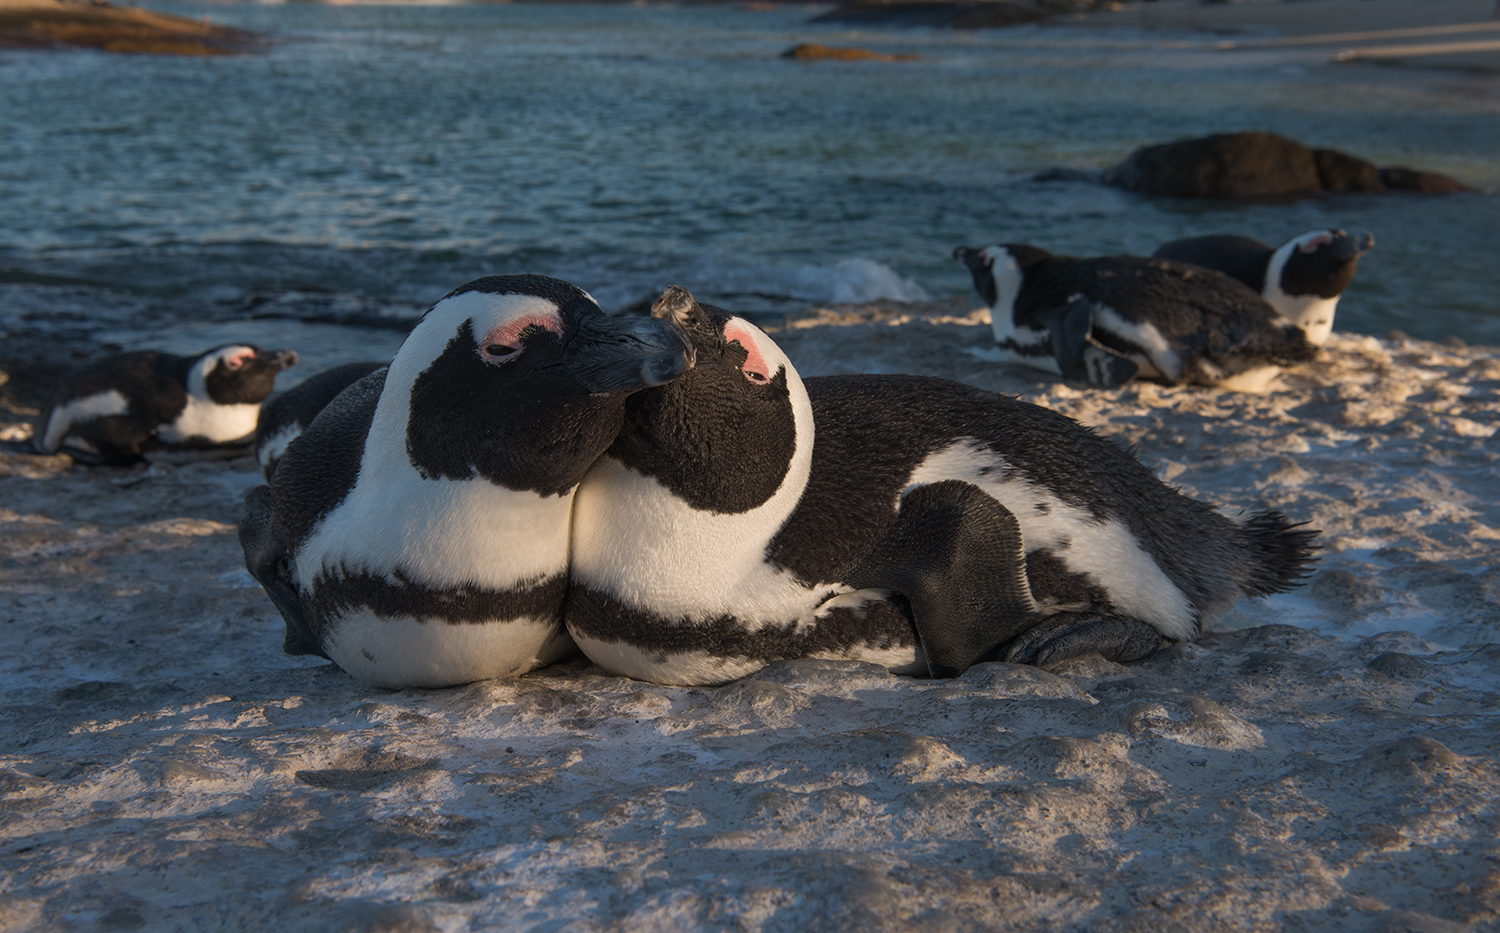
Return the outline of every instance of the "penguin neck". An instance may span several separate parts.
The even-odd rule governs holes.
[[[1015,308],[1021,289],[1023,274],[1017,262],[1007,254],[1002,253],[991,268],[996,294],[995,301],[990,305],[992,330],[997,343],[1004,344],[1008,341],[1014,341],[1017,336],[1017,323],[1015,319]]]
[[[1300,244],[1300,238],[1283,243],[1273,254],[1267,266],[1262,296],[1284,319],[1302,329],[1309,343],[1321,347],[1330,339],[1338,297],[1324,298],[1317,294],[1296,295],[1288,294],[1282,287],[1282,280],[1287,264]]]

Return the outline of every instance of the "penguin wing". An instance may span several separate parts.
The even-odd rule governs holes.
[[[284,619],[286,627],[283,649],[289,655],[308,654],[327,657],[311,629],[289,572],[289,554],[284,532],[276,519],[270,486],[262,485],[250,490],[245,496],[244,511],[238,534],[247,569],[262,586]]]
[[[844,580],[853,587],[889,589],[910,601],[915,628],[932,677],[955,677],[1034,624],[1039,617],[1027,579],[1023,538],[1014,515],[975,485],[956,480],[948,480],[919,487],[904,497],[894,524]]]

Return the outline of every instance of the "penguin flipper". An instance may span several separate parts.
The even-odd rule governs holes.
[[[1068,304],[1050,314],[1047,324],[1051,345],[1061,373],[1065,378],[1103,388],[1117,387],[1135,377],[1139,370],[1138,365],[1127,357],[1101,344],[1093,338],[1093,324],[1096,306],[1087,296],[1077,295]]]
[[[1039,624],[1016,637],[1005,649],[1002,657],[1004,661],[1039,666],[1091,653],[1097,653],[1109,660],[1121,663],[1139,660],[1153,653],[1168,642],[1154,627],[1140,620],[1124,616],[1104,617],[1074,612],[1061,612],[1047,618]]]
[[[289,555],[284,532],[276,519],[270,487],[262,484],[246,492],[238,536],[244,555],[246,568],[261,585],[282,616],[286,625],[283,649],[287,655],[304,655],[327,656],[311,629],[288,570]]]
[[[931,677],[954,677],[963,672],[1036,623],[1038,617],[1027,579],[1023,537],[1015,517],[1000,503],[977,487],[955,479],[918,487],[904,497],[894,524],[844,581],[856,587],[888,589],[906,597]]]

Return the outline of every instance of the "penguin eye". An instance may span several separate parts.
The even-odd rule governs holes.
[[[499,344],[490,344],[483,347],[480,352],[482,358],[487,362],[501,364],[513,361],[522,354],[522,347]]]
[[[745,378],[753,384],[762,385],[769,383],[769,377],[764,373],[757,371],[748,369],[743,371]]]

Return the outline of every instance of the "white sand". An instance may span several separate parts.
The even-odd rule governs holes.
[[[522,679],[447,690],[388,692],[362,687],[329,665],[280,655],[281,620],[243,571],[233,529],[238,492],[256,479],[249,462],[147,470],[66,469],[64,460],[7,453],[0,462],[0,686],[0,928],[20,930],[737,930],[1442,931],[1500,929],[1500,572],[1495,569],[1500,362],[1494,349],[1345,336],[1266,397],[1143,385],[1091,392],[979,360],[989,330],[965,303],[900,323],[911,307],[845,308],[800,316],[777,335],[805,373],[919,370],[1027,395],[1130,443],[1168,479],[1217,504],[1274,506],[1324,529],[1328,551],[1310,587],[1235,609],[1224,630],[1127,668],[1090,657],[1047,670],[988,663],[949,683],[912,680],[856,663],[790,662],[721,689],[672,689],[610,677],[579,660]]]

